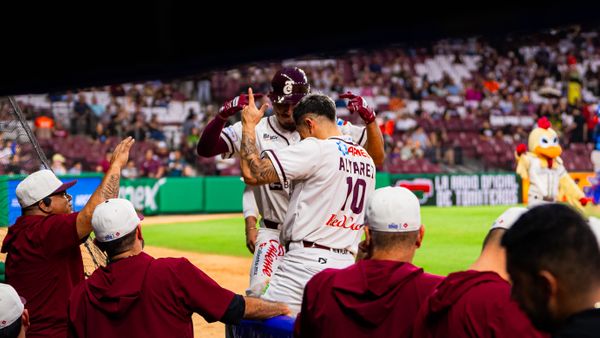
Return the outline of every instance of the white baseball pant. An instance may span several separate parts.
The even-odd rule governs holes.
[[[290,243],[289,251],[286,253],[274,274],[262,298],[266,300],[282,302],[288,305],[294,316],[300,311],[304,289],[308,281],[316,274],[327,268],[331,268],[342,269],[354,264],[355,260],[351,253],[337,253],[329,250],[317,248],[305,248],[301,242]]]
[[[251,296],[258,297],[263,294],[269,283],[274,272],[282,260],[286,249],[280,243],[279,234],[280,236],[280,230],[260,227],[258,230],[257,237],[253,259],[250,271],[250,276],[249,287],[246,291],[246,296]]]

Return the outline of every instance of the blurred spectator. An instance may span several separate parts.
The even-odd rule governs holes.
[[[51,170],[57,175],[65,175],[67,172],[67,168],[66,170],[65,164],[66,158],[65,160],[64,156],[59,153],[57,153],[53,155],[52,159]]]
[[[111,116],[110,121],[108,125],[108,131],[110,135],[121,137],[129,132],[129,114],[125,108],[121,107],[117,112]]]
[[[190,110],[187,117],[183,124],[182,128],[183,136],[187,138],[192,132],[192,129],[198,127],[197,115],[190,109]]]
[[[81,162],[77,162],[68,170],[68,174],[75,175],[80,175],[82,172],[82,166]]]
[[[583,143],[587,141],[587,126],[586,122],[579,109],[576,108],[572,110],[572,115],[573,121],[571,125],[569,126],[570,140],[571,143]]]
[[[53,137],[58,138],[67,138],[69,135],[68,131],[64,128],[63,124],[57,121],[53,132]]]
[[[108,150],[105,154],[104,158],[101,159],[95,169],[96,172],[101,172],[106,173],[110,167],[110,161],[112,157],[112,151]]]
[[[189,165],[182,156],[180,149],[175,151],[171,152],[169,156],[168,167],[168,176],[176,177],[187,176],[192,176],[191,169]]]
[[[124,178],[133,179],[138,178],[139,176],[139,172],[133,160],[129,160],[125,168],[123,168],[121,173]]]
[[[572,64],[574,65],[569,65],[568,76],[567,98],[570,105],[577,105],[582,99],[582,87],[581,89],[582,81],[581,76],[578,70],[576,65]]]
[[[134,138],[138,142],[143,142],[146,138],[149,130],[144,117],[142,113],[136,113],[133,119],[132,124],[129,128],[128,135]]]
[[[84,94],[80,93],[77,100],[74,105],[73,110],[73,116],[71,120],[71,134],[91,134],[91,127],[92,123],[95,119],[92,111],[90,107]]]
[[[104,143],[107,139],[109,135],[108,136],[108,131],[106,130],[104,126],[101,122],[97,122],[96,124],[94,133],[91,134],[92,139],[99,141],[100,143]]]
[[[10,141],[0,138],[0,165],[7,165],[10,161],[10,159],[13,153],[10,146]]]
[[[55,124],[54,119],[50,116],[42,115],[37,117],[34,122],[36,138],[40,139],[51,139]]]
[[[492,138],[494,134],[493,130],[492,130],[488,121],[484,121],[482,127],[479,131],[479,137],[481,142],[486,142],[492,139]]]
[[[91,104],[89,106],[92,111],[95,115],[96,116],[96,120],[101,120],[106,110],[106,106],[99,104],[98,101],[97,97],[94,95],[91,100]]]
[[[15,153],[11,157],[9,164],[5,167],[5,173],[9,175],[13,175],[23,174],[27,173],[25,172],[21,163],[21,157],[20,155]]]
[[[429,139],[427,134],[422,126],[417,126],[410,136],[416,147],[420,148],[423,153],[429,145]]]
[[[162,124],[158,121],[158,117],[157,114],[152,114],[150,121],[148,123],[148,129],[150,138],[156,140],[160,141],[164,141],[165,140],[165,136],[162,130]]]
[[[195,149],[198,142],[200,138],[200,131],[198,128],[194,127],[195,128],[192,128],[190,133],[186,138],[187,147],[191,149]]]
[[[465,90],[465,100],[470,101],[481,101],[483,97],[482,90],[481,92],[481,87],[478,85],[474,86],[470,83],[469,82]]]
[[[165,172],[165,168],[154,153],[153,149],[146,149],[145,156],[140,168],[141,170],[141,176],[149,177],[154,178],[159,178],[163,177]]]

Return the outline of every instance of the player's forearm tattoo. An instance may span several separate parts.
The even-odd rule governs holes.
[[[240,152],[241,160],[246,162],[253,178],[257,179],[257,184],[261,184],[277,182],[279,178],[270,160],[266,159],[261,159],[259,156],[258,150],[256,146],[255,132],[250,133],[243,133]]]
[[[105,185],[103,188],[102,193],[104,199],[116,198],[118,197],[119,187],[119,181],[120,175],[118,174],[113,174],[109,176]]]

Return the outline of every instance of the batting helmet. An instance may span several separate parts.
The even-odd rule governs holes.
[[[275,74],[271,82],[273,90],[269,93],[269,97],[273,103],[281,104],[282,103],[295,105],[306,95],[310,93],[310,86],[306,74],[302,69],[295,67],[290,67],[288,68],[283,68]]]

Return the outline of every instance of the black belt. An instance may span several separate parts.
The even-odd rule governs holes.
[[[270,229],[274,229],[277,230],[278,228],[279,223],[277,222],[272,221],[264,219],[263,218],[263,222],[265,227]]]
[[[316,248],[330,251],[335,253],[344,254],[350,253],[350,251],[346,249],[341,249],[333,248],[319,244],[314,242],[306,241],[300,241],[305,248]],[[289,251],[289,241],[286,245],[286,251]]]

